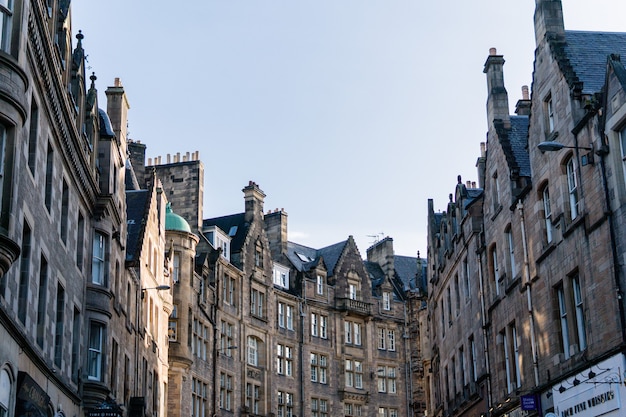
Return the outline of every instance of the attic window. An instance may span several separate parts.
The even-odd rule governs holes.
[[[311,262],[312,260],[311,258],[303,254],[296,252],[295,252],[299,259],[303,262]]]
[[[229,228],[228,236],[233,237],[237,232],[238,226],[234,225],[236,226],[231,226],[230,230]]]

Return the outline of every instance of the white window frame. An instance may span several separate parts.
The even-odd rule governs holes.
[[[102,381],[104,342],[104,338],[105,326],[101,323],[93,321],[90,324],[89,332],[88,359],[88,380]]]
[[[565,295],[563,285],[560,285],[557,289],[557,294],[559,311],[561,332],[561,337],[562,341],[564,358],[567,359],[570,357],[569,342],[569,334],[567,313],[567,309]]]
[[[576,166],[575,161],[573,156],[567,162],[566,166],[567,178],[568,189],[570,208],[570,219],[573,220],[577,218],[579,214],[579,204],[580,202],[579,197],[578,186],[578,182],[576,174]]]
[[[392,310],[391,309],[391,293],[387,291],[384,291],[382,294],[382,298],[383,310],[388,311]]]
[[[106,235],[98,231],[94,231],[92,250],[92,276],[91,283],[102,286],[106,285],[107,269],[107,256],[108,240]]]
[[[585,350],[587,346],[586,329],[586,323],[584,315],[584,309],[579,275],[576,275],[571,278],[572,284],[573,298],[574,302],[578,337],[579,349],[581,351]]]
[[[6,0],[0,4],[0,50],[9,53],[11,45],[12,20],[13,16],[13,0]],[[1,4],[6,2],[6,5]]]
[[[247,364],[254,366],[258,366],[258,342],[256,338],[252,336],[248,336],[247,341]]]
[[[547,184],[542,191],[542,199],[544,210],[545,227],[546,237],[547,243],[551,243],[553,239],[552,228],[553,228],[551,218],[551,203],[549,189]]]
[[[316,280],[316,294],[319,295],[324,295],[324,289],[325,285],[324,284],[324,280],[322,276],[321,275],[317,275]]]

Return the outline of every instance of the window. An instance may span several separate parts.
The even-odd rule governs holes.
[[[192,417],[206,417],[206,412],[208,400],[208,385],[205,383],[195,378],[192,378]]]
[[[65,290],[59,282],[57,286],[56,311],[55,336],[55,346],[54,350],[55,354],[54,361],[56,366],[60,368],[62,364],[63,349],[64,335],[64,324],[65,316],[64,312],[65,302]]]
[[[233,404],[232,400],[233,398],[233,385],[232,376],[224,373],[220,373],[220,387],[219,406],[220,408],[228,411],[232,410]]]
[[[12,21],[13,11],[13,0],[2,0],[0,3],[0,50],[8,53],[10,52],[11,40]]]
[[[80,271],[81,269],[82,271],[83,263],[84,227],[84,218],[81,212],[78,213],[77,227],[77,231],[76,254],[76,265]]]
[[[106,282],[106,264],[107,242],[106,236],[97,231],[94,233],[93,244],[92,267],[92,283],[99,285],[104,286]]]
[[[574,158],[570,158],[566,165],[568,188],[570,208],[570,219],[573,220],[578,217],[579,211],[579,199],[577,183],[575,168]]]
[[[460,285],[459,278],[458,274],[455,274],[454,280],[455,294],[455,315],[458,317],[460,313],[461,305],[461,298]]]
[[[465,386],[467,381],[466,380],[465,357],[464,354],[464,348],[462,345],[459,349],[458,354],[459,359],[460,381],[462,386]]]
[[[361,361],[348,359],[345,362],[345,383],[346,387],[352,387],[360,389],[364,388],[363,387],[363,366]]]
[[[509,266],[508,264],[509,270],[509,279],[514,279],[517,273],[516,269],[515,256],[515,249],[511,226],[509,226],[505,232],[505,240],[507,244],[507,249],[509,257],[508,256]]]
[[[626,182],[626,126],[623,126],[619,132],[619,139],[621,155],[624,179]]]
[[[473,335],[469,337],[469,342],[470,350],[469,348],[470,358],[470,364],[471,376],[470,374],[471,381],[476,382],[477,380],[478,375],[477,368],[477,361],[475,341]]]
[[[328,317],[317,313],[311,313],[311,335],[317,337],[324,339],[328,338],[327,337]]]
[[[293,313],[294,307],[285,303],[279,302],[278,305],[278,326],[281,328],[286,328],[289,330],[293,330]]]
[[[494,287],[494,291],[496,296],[500,296],[500,291],[499,280],[500,280],[498,263],[496,246],[494,244],[491,248],[490,252],[491,268],[492,284]]]
[[[18,294],[18,318],[24,325],[26,322],[27,308],[29,304],[28,299],[28,286],[30,277],[31,251],[31,229],[25,219],[24,222],[22,236],[22,242],[20,262],[20,274]]]
[[[222,295],[224,303],[235,307],[235,295],[236,283],[234,278],[225,274],[222,281]]]
[[[358,287],[358,285],[354,283],[349,283],[348,286],[348,298],[352,300],[356,300],[360,299],[360,293]]]
[[[362,404],[358,404],[350,403],[346,402],[345,404],[344,402],[344,414],[347,416],[359,417],[363,415],[362,412]]]
[[[44,189],[44,201],[46,209],[50,212],[51,211],[52,195],[53,167],[54,155],[53,150],[50,144],[48,144],[48,148],[46,158],[45,188]]]
[[[46,314],[47,296],[48,274],[48,264],[47,260],[42,253],[40,260],[39,282],[38,291],[37,318],[37,326],[36,341],[39,346],[43,348],[44,344],[45,322]]]
[[[178,306],[174,303],[168,322],[168,342],[176,342],[178,339],[178,312],[177,314]]]
[[[576,327],[578,339],[578,343],[580,351],[584,350],[587,346],[586,333],[586,322],[584,316],[584,312],[581,288],[580,283],[580,279],[578,275],[576,275],[571,278],[576,320]]]
[[[492,192],[493,208],[494,212],[495,212],[500,209],[501,204],[500,201],[500,192],[498,180],[498,175],[497,171],[493,173],[492,178],[492,183],[493,183],[491,188]]]
[[[176,284],[180,282],[180,264],[181,260],[179,252],[174,252],[173,257],[172,279],[173,283]]]
[[[12,391],[12,379],[7,369],[2,368],[0,371],[0,417],[4,417],[8,416],[8,412]]]
[[[382,293],[382,302],[383,310],[387,311],[391,310],[391,293],[386,291]]]
[[[378,392],[397,393],[396,378],[396,368],[391,366],[378,366],[377,371]]]
[[[28,158],[28,166],[30,171],[33,176],[35,175],[36,163],[36,156],[38,137],[39,122],[39,118],[38,107],[34,97],[31,97],[31,107],[29,127]]]
[[[103,346],[104,340],[104,328],[103,324],[96,322],[91,322],[89,330],[88,361],[88,379],[91,380],[101,381],[102,379]]]
[[[346,344],[351,344],[355,345],[360,346],[362,341],[361,335],[362,325],[359,323],[348,321],[346,320],[344,323],[344,339]]]
[[[277,344],[277,355],[276,362],[277,372],[279,375],[292,376],[293,372],[293,349],[292,347],[280,344]]]
[[[551,243],[553,238],[552,233],[551,208],[551,203],[549,191],[547,184],[543,190],[542,196],[544,211],[545,228],[546,236],[547,243]]]
[[[65,179],[63,179],[62,186],[61,212],[60,227],[60,236],[63,243],[67,244],[68,229],[69,213],[69,187]]]
[[[192,348],[192,352],[197,358],[207,361],[207,352],[209,349],[209,327],[205,325],[200,321],[194,318],[193,323]]]
[[[80,312],[75,305],[73,310],[72,327],[72,335],[71,358],[71,377],[73,382],[78,382],[78,374],[80,359],[79,353],[81,337],[80,331],[81,327],[81,323]]]
[[[560,320],[561,334],[562,349],[564,354],[565,359],[568,359],[570,357],[569,344],[569,338],[568,323],[567,310],[564,290],[562,284],[556,288],[557,294]]]
[[[288,392],[278,391],[278,414],[277,412],[278,417],[293,417],[293,394]]]
[[[324,283],[324,279],[322,276],[318,275],[317,274],[316,281],[316,294],[319,295],[324,295],[324,290],[325,286]]]
[[[246,383],[246,406],[249,410],[251,414],[260,414],[260,386],[252,383]]]
[[[251,294],[251,314],[256,317],[263,318],[264,316],[264,309],[265,293],[256,289],[252,289]]]
[[[547,132],[548,134],[553,132],[555,127],[554,111],[553,102],[550,94],[544,101],[544,107],[546,123]]]
[[[221,329],[220,340],[220,352],[228,357],[232,357],[232,349],[235,345],[233,337],[234,331],[234,327],[232,324],[222,320],[220,325]]]
[[[323,384],[327,384],[328,361],[328,357],[324,355],[315,353],[310,353],[311,379],[312,382],[317,382]]]
[[[470,274],[469,267],[469,263],[467,257],[463,259],[463,276],[465,284],[465,295],[466,299],[469,299],[471,295]]]
[[[381,350],[395,351],[396,347],[396,335],[394,329],[390,329],[383,327],[378,327],[378,349]]]
[[[325,399],[311,398],[311,417],[328,417],[328,400]]]
[[[283,288],[288,289],[289,287],[289,269],[281,265],[275,264],[273,272],[273,281],[275,285]]]
[[[247,350],[248,364],[254,366],[258,366],[258,344],[257,339],[251,336],[248,337]]]
[[[521,386],[521,377],[519,363],[520,358],[519,355],[519,348],[517,338],[517,331],[514,323],[513,323],[499,333],[502,340],[503,357],[505,362],[506,377],[507,389],[509,393],[513,391]]]

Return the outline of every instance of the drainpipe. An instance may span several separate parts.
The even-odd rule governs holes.
[[[529,266],[527,242],[525,228],[524,206],[520,198],[518,201],[517,207],[520,217],[520,225],[522,238],[524,263],[523,271],[524,277],[524,284],[526,288],[527,298],[527,304],[530,327],[531,345],[535,387],[539,386],[539,380],[538,359],[537,346],[535,332],[535,325],[533,308],[531,290],[531,284]]]
[[[486,308],[483,281],[483,275],[482,248],[477,249],[479,268],[478,267],[479,277],[479,287],[480,293],[482,329],[485,366],[489,376],[487,378],[487,408],[491,409],[492,405],[492,401],[490,368],[489,358],[488,341],[487,329]],[[478,241],[477,244],[482,247],[482,242]]]

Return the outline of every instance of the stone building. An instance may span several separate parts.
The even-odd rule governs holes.
[[[486,62],[488,135],[486,146],[477,165],[482,213],[476,219],[476,256],[472,278],[478,286],[482,308],[478,310],[485,337],[483,360],[485,390],[479,393],[484,402],[467,405],[447,395],[463,382],[470,362],[463,358],[466,369],[454,364],[454,355],[462,355],[453,343],[460,333],[436,334],[444,327],[455,328],[446,315],[454,312],[456,285],[455,266],[464,255],[468,239],[457,239],[454,214],[466,206],[457,198],[450,201],[447,211],[439,216],[429,209],[429,306],[431,319],[433,374],[432,393],[435,415],[483,415],[506,416],[539,415],[620,415],[620,398],[625,394],[623,370],[626,364],[624,355],[623,256],[624,239],[623,216],[624,177],[622,136],[624,123],[624,69],[618,55],[626,50],[626,34],[594,32],[565,31],[561,1],[537,0],[534,20],[536,44],[532,94],[524,87],[514,115],[509,115],[508,95],[504,86],[503,58],[492,48]]]
[[[172,310],[168,267],[165,255],[165,198],[155,181],[143,190],[127,159],[127,120],[128,102],[119,79],[106,90],[106,111],[99,107],[95,74],[86,79],[82,32],[78,33],[73,47],[69,1],[38,2],[22,0],[1,5],[0,64],[3,73],[0,85],[0,182],[0,331],[0,415],[82,416],[143,415],[165,415],[164,393],[167,385],[167,320]]]

